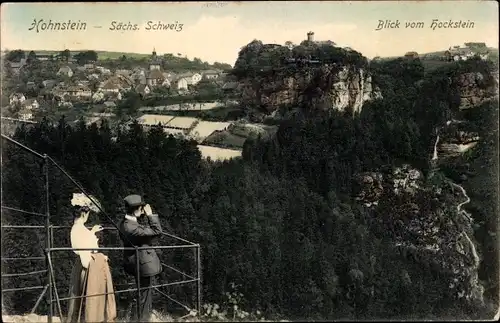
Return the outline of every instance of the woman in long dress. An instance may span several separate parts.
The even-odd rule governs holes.
[[[75,214],[74,223],[71,229],[70,237],[71,241],[71,247],[76,249],[81,248],[98,248],[98,240],[96,233],[102,230],[101,225],[95,225],[90,231],[85,225],[90,213],[90,208],[86,206],[75,206]],[[86,287],[88,279],[88,270],[92,257],[92,253],[95,253],[99,250],[86,250],[84,251],[74,250],[74,253],[79,256],[76,260],[72,271],[70,285],[70,297],[80,297],[85,296]],[[77,298],[75,299],[70,299],[68,306],[68,322],[79,322],[81,317],[84,298]]]

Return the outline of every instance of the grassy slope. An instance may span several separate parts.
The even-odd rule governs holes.
[[[124,54],[126,57],[135,58],[148,58],[152,55],[150,53],[144,54],[138,53],[116,52],[100,51],[96,51],[100,60],[109,59],[117,59],[123,56]],[[35,53],[41,54],[52,55],[59,54],[60,51],[39,50],[35,50],[34,49]],[[82,51],[71,51],[72,55],[73,55],[78,53]]]

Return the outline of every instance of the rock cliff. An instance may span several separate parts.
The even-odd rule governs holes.
[[[434,151],[428,176],[424,177],[421,171],[409,165],[404,165],[358,174],[354,178],[354,198],[371,211],[372,217],[369,221],[388,235],[397,251],[404,255],[439,273],[446,281],[451,294],[475,304],[484,304],[484,295],[485,289],[479,279],[479,272],[484,251],[474,239],[474,231],[477,225],[474,221],[474,215],[468,213],[464,208],[472,201],[463,185],[467,179],[470,166],[463,157],[465,152],[477,152],[477,146],[484,140],[485,134],[477,125],[477,114],[484,108],[483,104],[497,97],[498,71],[466,71],[450,76],[448,84],[460,98],[456,115],[460,120],[451,118],[438,127],[434,145]],[[451,165],[459,176],[461,184],[454,183],[439,167],[450,168]],[[389,209],[394,210],[388,214],[381,211]],[[469,120],[471,113],[476,115]]]
[[[492,99],[498,95],[497,91],[498,83],[498,72],[494,73],[484,72],[469,72],[465,73],[462,73],[451,80],[452,84],[453,85],[457,86],[460,97],[460,105],[459,107],[461,110],[473,108],[484,102],[484,101]]]
[[[401,166],[375,172],[369,172],[356,175],[354,179],[357,189],[355,194],[356,199],[372,210],[373,217],[369,221],[390,236],[396,250],[403,255],[411,258],[432,270],[439,272],[447,282],[451,293],[455,294],[457,298],[464,298],[474,302],[482,303],[484,289],[478,281],[478,270],[480,259],[474,243],[470,240],[473,235],[472,222],[467,213],[461,207],[470,200],[464,190],[456,184],[447,181],[437,184],[428,182],[420,171],[408,165]],[[377,212],[381,210],[387,210],[390,204],[393,211],[389,214]]]
[[[358,52],[329,45],[318,46],[313,44],[302,45],[291,49],[284,46],[269,44],[263,44],[259,41],[253,41],[242,49],[235,64],[234,73],[237,77],[240,101],[244,106],[264,114],[273,116],[278,118],[305,107],[309,109],[334,110],[346,111],[355,114],[360,112],[364,102],[381,97],[381,91],[372,84],[372,77],[368,71],[368,60]]]
[[[355,114],[361,111],[364,102],[381,97],[380,91],[373,86],[371,76],[365,69],[352,66],[324,65],[320,67],[313,67],[293,68],[285,73],[273,73],[260,77],[258,81],[245,78],[241,80],[241,103],[260,107],[265,112],[277,117],[284,114],[287,110],[280,110],[281,107],[299,107],[307,104],[324,110],[333,109],[344,111],[349,111]]]

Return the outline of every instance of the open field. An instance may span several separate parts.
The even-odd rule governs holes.
[[[438,59],[430,59],[426,58],[421,60],[423,66],[426,73],[431,72],[443,66],[450,65],[448,64],[452,64],[455,62],[450,62]]]

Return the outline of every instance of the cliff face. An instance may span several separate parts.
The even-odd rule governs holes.
[[[466,73],[462,73],[452,80],[452,81],[458,88],[460,95],[460,105],[459,107],[461,110],[473,108],[487,100],[491,99],[498,95],[496,92],[498,81],[498,73],[470,72]]]
[[[402,166],[376,172],[369,172],[356,175],[354,179],[357,189],[354,196],[366,207],[371,209],[373,213],[372,224],[381,228],[390,235],[395,251],[418,262],[432,270],[439,272],[447,282],[450,293],[455,294],[457,298],[464,298],[470,301],[482,303],[484,289],[478,279],[478,270],[480,259],[475,246],[471,239],[473,235],[472,223],[469,216],[461,207],[469,201],[466,191],[454,183],[434,185],[426,181],[422,173],[409,165]],[[390,204],[393,210],[390,214],[378,212],[379,208],[386,209]]]
[[[484,124],[477,123],[485,102],[495,98],[498,81],[498,72],[485,72],[466,72],[455,75],[449,82],[460,98],[459,110],[453,118],[440,125],[433,145],[435,150],[431,162],[432,168],[426,179],[420,170],[407,165],[358,174],[354,178],[354,196],[363,206],[371,211],[372,217],[370,221],[388,235],[397,251],[403,255],[411,258],[434,271],[439,272],[447,284],[451,294],[475,304],[484,304],[484,288],[479,279],[479,272],[484,250],[474,239],[474,232],[478,225],[474,220],[476,215],[465,210],[473,199],[474,192],[470,187],[466,192],[467,178],[476,176],[471,166],[465,162],[464,153],[470,151],[478,155],[477,149],[485,139]],[[461,184],[452,181],[445,172],[439,171],[439,167],[448,168],[452,167]],[[393,209],[389,214],[383,212],[388,209]]]
[[[349,111],[355,114],[361,111],[364,102],[381,97],[380,91],[372,85],[372,78],[364,69],[351,66],[324,65],[320,67],[312,67],[294,68],[284,72],[277,72],[261,77],[257,80],[248,78],[240,79],[241,89],[241,103],[249,105],[260,106],[263,111],[277,117],[285,113],[279,108],[285,106],[298,107],[306,103],[324,110],[334,109],[342,111]]]
[[[498,71],[471,72],[461,73],[450,80],[450,85],[456,88],[460,98],[459,109],[464,112],[470,111],[474,109],[481,109],[480,106],[485,103],[498,97],[497,89],[498,87]],[[481,139],[478,132],[471,130],[470,123],[465,120],[459,120],[453,119],[448,121],[442,127],[440,131],[440,139],[437,147],[441,157],[457,157],[470,150],[476,146]]]

